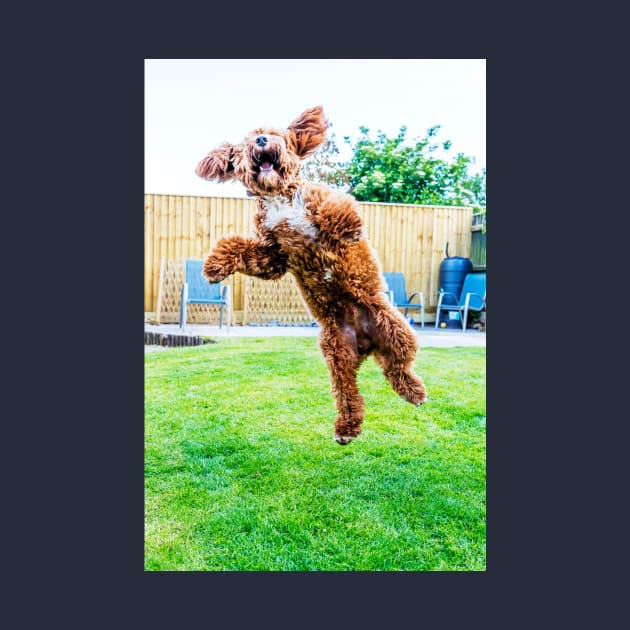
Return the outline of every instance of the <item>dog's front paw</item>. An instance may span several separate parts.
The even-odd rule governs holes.
[[[225,279],[229,274],[224,265],[208,257],[205,262],[203,268],[203,276],[211,283],[216,283]]]
[[[228,274],[218,273],[210,273],[208,274],[204,274],[204,275],[208,282],[212,284],[220,282],[226,278]]]

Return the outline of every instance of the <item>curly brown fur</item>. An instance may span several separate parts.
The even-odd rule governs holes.
[[[356,378],[359,366],[372,353],[394,390],[412,404],[420,405],[426,401],[426,391],[422,380],[412,370],[418,346],[416,337],[398,310],[387,301],[380,265],[364,234],[355,198],[320,184],[305,182],[300,177],[300,160],[313,153],[324,140],[327,127],[322,108],[318,106],[305,111],[285,129],[261,128],[252,131],[240,145],[223,144],[201,160],[196,169],[198,175],[209,180],[224,181],[236,179],[246,186],[249,193],[257,198],[257,211],[254,218],[255,237],[232,236],[220,239],[205,260],[203,271],[209,282],[217,282],[236,272],[267,279],[277,279],[287,272],[292,273],[311,312],[321,326],[320,347],[330,372],[332,390],[338,411],[334,436],[338,443],[346,444],[360,434],[364,413],[364,402],[358,389]]]

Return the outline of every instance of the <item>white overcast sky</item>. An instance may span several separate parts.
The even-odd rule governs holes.
[[[407,140],[425,136],[429,126],[442,125],[436,138],[438,142],[451,141],[450,157],[461,152],[475,159],[471,172],[480,172],[486,165],[486,63],[484,59],[319,60],[315,59],[265,60],[145,59],[145,192],[178,195],[227,196],[245,196],[245,188],[237,183],[216,184],[202,180],[194,172],[197,162],[211,150],[223,142],[239,143],[250,129],[262,126],[285,127],[304,110],[322,104],[338,146],[345,158],[350,150],[342,139],[345,135],[357,140],[360,126],[369,127],[373,138],[379,130],[390,136],[396,135],[402,125],[407,125]]]

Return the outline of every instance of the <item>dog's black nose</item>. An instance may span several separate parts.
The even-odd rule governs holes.
[[[268,140],[266,136],[264,135],[259,135],[256,139],[255,141],[258,146],[263,147],[267,144]]]

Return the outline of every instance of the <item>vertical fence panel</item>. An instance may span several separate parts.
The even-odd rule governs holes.
[[[188,210],[190,202],[190,197],[186,196],[181,198],[181,214],[180,223],[181,227],[180,242],[180,256],[184,258],[190,257],[189,246],[190,225],[189,224],[189,214]]]
[[[153,284],[152,280],[154,236],[153,235],[153,217],[154,213],[153,204],[150,200],[151,195],[145,195],[144,223],[144,232],[145,236],[144,249],[144,308],[145,312],[148,306],[153,302]]]
[[[427,305],[431,305],[431,296],[433,288],[432,262],[433,258],[432,254],[433,242],[434,210],[431,208],[424,207],[424,230],[422,238],[423,264],[423,276],[425,280],[425,298]]]
[[[208,253],[211,247],[211,244],[217,240],[212,227],[212,222],[213,208],[216,204],[212,199],[208,198],[206,199],[202,199],[202,204],[203,210],[201,220],[202,245],[201,249],[204,253],[204,255]]]
[[[444,219],[442,209],[436,206],[433,212],[433,225],[431,251],[431,275],[430,300],[429,305],[437,304],[437,299],[432,298],[436,294],[439,288],[439,265],[443,257],[444,250],[440,245],[443,241],[443,223]]]
[[[158,259],[159,261],[163,256],[166,261],[169,261],[167,249],[168,245],[167,241],[168,237],[168,196],[164,195],[158,195],[159,220],[159,234],[158,232],[159,243]]]
[[[408,292],[423,291],[427,308],[435,307],[437,300],[439,269],[448,242],[450,255],[471,257],[472,208],[367,203],[362,201],[358,206],[367,238],[377,254],[384,271],[402,271],[406,276]],[[165,257],[167,263],[178,258],[204,258],[218,239],[231,234],[252,234],[255,201],[248,198],[228,198],[145,194],[145,279],[144,302],[145,312],[155,312],[157,305],[158,283],[161,256]],[[234,311],[243,311],[245,286],[243,275],[237,274],[232,278]]]
[[[422,213],[418,211],[410,211],[410,233],[408,239],[408,245],[409,247],[407,264],[409,281],[408,282],[409,286],[421,287],[416,290],[422,290],[421,273],[421,251],[419,239],[421,234],[421,228],[420,224],[422,217]]]

